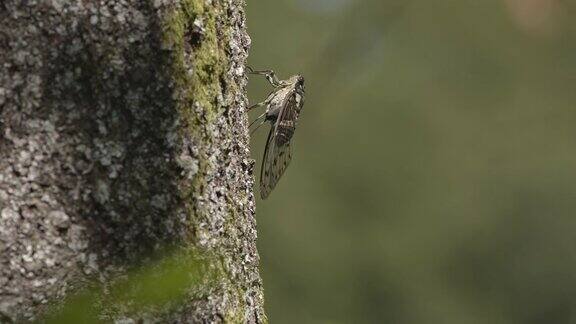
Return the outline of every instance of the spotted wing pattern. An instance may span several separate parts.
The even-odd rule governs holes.
[[[299,107],[297,107],[296,93],[292,91],[283,105],[276,121],[272,126],[268,135],[261,169],[260,182],[260,194],[264,200],[274,188],[288,166],[291,160],[290,141],[294,132],[295,125],[297,120]]]

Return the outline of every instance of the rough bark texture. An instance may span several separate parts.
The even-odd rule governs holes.
[[[247,128],[244,66],[250,41],[245,31],[244,0],[73,0],[5,0],[0,3],[0,307],[0,321],[23,321],[41,317],[49,302],[61,299],[93,278],[105,283],[167,245],[191,248],[218,256],[216,266],[225,277],[205,292],[192,291],[185,303],[161,318],[187,322],[265,322],[261,281],[259,276],[252,188],[252,161],[249,156]],[[122,318],[126,321],[159,320],[157,313],[127,314],[114,310],[107,319]]]

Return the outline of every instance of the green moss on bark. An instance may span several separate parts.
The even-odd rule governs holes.
[[[228,64],[226,53],[218,38],[216,22],[216,11],[220,8],[206,8],[203,0],[187,0],[182,3],[180,8],[174,9],[168,16],[165,22],[163,39],[165,47],[172,51],[173,62],[172,67],[178,100],[178,104],[181,115],[191,126],[211,122],[215,116],[219,106],[218,98],[221,97],[222,91],[219,79],[223,77],[224,69]],[[194,108],[195,104],[201,109],[201,114]]]
[[[212,140],[206,130],[210,130],[210,126],[221,108],[222,88],[220,80],[224,77],[225,68],[228,64],[227,56],[223,44],[224,40],[218,38],[217,23],[217,12],[222,8],[215,2],[208,8],[204,0],[184,0],[179,7],[171,9],[164,21],[163,32],[163,47],[170,51],[172,60],[171,64],[177,108],[182,124],[180,137],[188,137],[200,144],[199,147],[210,147]],[[185,185],[182,194],[187,201],[200,194],[204,183],[203,176],[206,172],[208,159],[203,153],[199,151],[198,162],[198,171],[190,185]]]
[[[189,136],[195,143],[203,143],[198,147],[210,147],[213,140],[210,135],[211,125],[225,107],[221,80],[225,79],[225,72],[229,65],[226,45],[231,37],[225,31],[218,29],[217,13],[223,10],[218,2],[213,2],[208,8],[204,0],[186,0],[178,7],[169,12],[163,27],[163,46],[171,52],[171,64],[176,102],[182,123],[181,136]],[[220,283],[229,296],[233,296],[238,302],[237,307],[230,308],[223,316],[226,323],[241,323],[245,318],[246,303],[243,298],[244,291],[236,285],[226,269],[224,259],[211,263]],[[189,203],[191,213],[197,216],[197,221],[202,221],[203,211],[197,209],[192,202],[194,198],[201,195],[205,182],[204,176],[207,172],[209,159],[203,152],[199,152],[198,161],[198,172],[189,185],[184,185],[182,194]],[[226,225],[227,230],[233,228],[231,221],[240,216],[230,207],[231,213]],[[200,228],[195,228],[196,236],[203,236]],[[202,291],[194,293],[202,296]],[[235,203],[229,200],[231,206]],[[229,86],[237,87],[233,83]]]

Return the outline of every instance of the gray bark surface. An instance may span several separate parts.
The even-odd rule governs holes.
[[[252,171],[247,130],[244,66],[250,41],[245,29],[244,0],[106,0],[100,1],[26,0],[5,0],[0,3],[0,322],[40,319],[51,302],[60,300],[93,279],[106,283],[167,246],[190,248],[216,255],[225,278],[205,292],[192,292],[182,306],[162,317],[153,311],[140,314],[114,313],[104,320],[119,318],[129,321],[169,319],[178,322],[265,322],[261,280],[259,275]]]

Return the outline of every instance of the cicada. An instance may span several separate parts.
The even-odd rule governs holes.
[[[304,97],[305,93],[304,84],[304,78],[300,75],[295,75],[285,80],[279,80],[273,70],[256,71],[248,67],[249,73],[253,74],[264,75],[274,89],[264,101],[255,104],[249,107],[248,110],[264,106],[266,107],[266,111],[250,124],[251,128],[257,121],[261,121],[254,131],[264,123],[269,122],[271,126],[266,142],[260,173],[260,194],[263,199],[267,198],[270,193],[275,187],[291,161],[291,141],[295,131],[300,113],[304,103]]]

